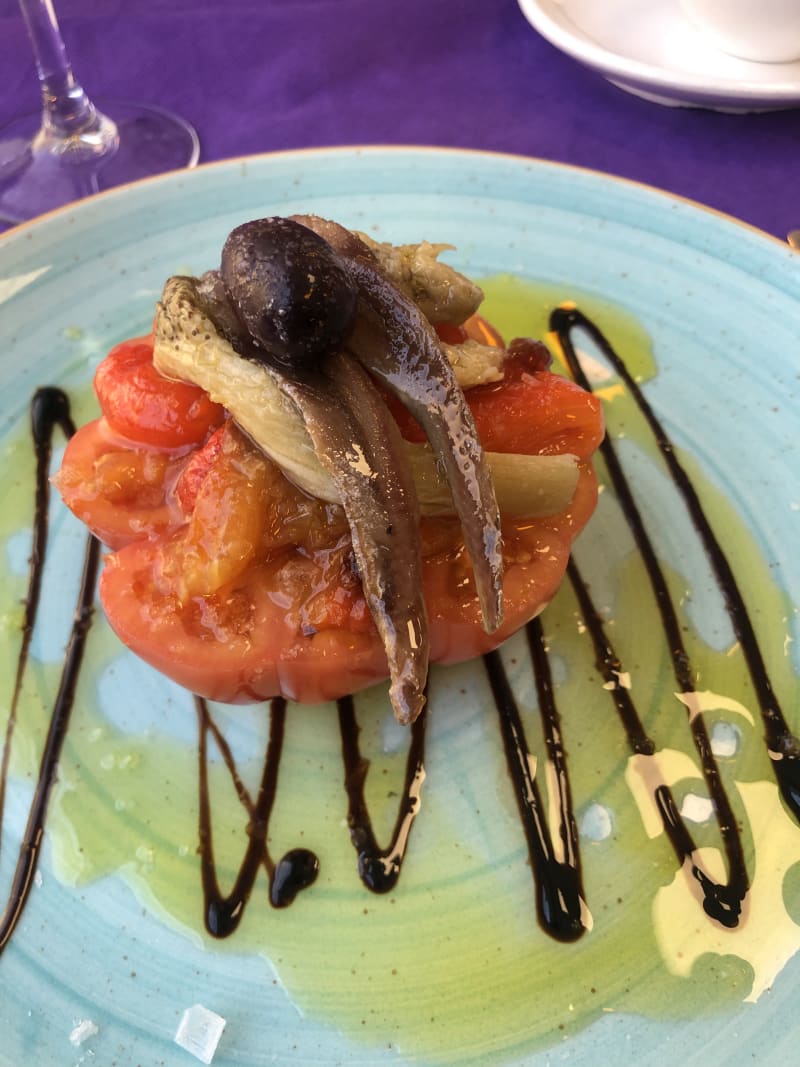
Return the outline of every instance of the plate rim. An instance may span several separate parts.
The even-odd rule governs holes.
[[[198,163],[194,167],[177,169],[122,184],[53,209],[16,225],[0,233],[0,256],[12,245],[56,221],[78,215],[118,198],[123,198],[142,189],[166,187],[170,182],[190,179],[193,174],[206,174],[227,169],[234,171],[253,164],[261,165],[273,160],[324,158],[348,155],[366,155],[370,156],[422,154],[432,156],[459,156],[481,160],[495,160],[513,165],[541,167],[589,179],[616,188],[628,188],[668,204],[681,204],[719,222],[741,228],[756,238],[763,238],[784,250],[793,251],[785,240],[737,216],[691,197],[633,178],[585,165],[540,156],[497,150],[410,143],[375,143],[348,143],[326,146],[277,149],[258,153],[251,153]],[[519,5],[539,0],[518,0]]]
[[[715,215],[738,226],[744,226],[759,237],[767,237],[771,241],[777,241],[781,250],[791,255],[787,245],[776,237],[731,216],[649,185],[587,168],[547,160],[502,153],[455,149],[438,149],[433,146],[367,146],[363,150],[375,155],[387,151],[403,153],[410,150],[420,153],[429,152],[434,156],[445,154],[465,154],[472,157],[485,156],[500,156],[515,163],[540,164],[549,169],[562,168],[568,172],[592,175],[602,180],[602,186],[610,188],[633,186],[653,195],[653,205],[672,202],[683,202],[697,208],[705,215]],[[347,150],[346,146],[321,149],[303,149],[264,153],[212,162],[203,165],[207,170],[216,169],[223,173],[227,168],[234,176],[236,167],[247,161],[262,161],[279,156],[327,157]],[[174,195],[174,187],[163,180],[169,175],[162,175],[142,182],[130,183],[134,186],[153,183],[160,188],[167,187],[167,196]],[[113,196],[123,197],[123,191],[131,187],[122,187],[90,198],[93,202],[101,199],[105,201]],[[83,211],[88,201],[77,205],[71,205],[49,214],[58,216],[69,215],[77,209]],[[177,171],[170,174],[191,179],[188,171]],[[33,226],[39,226],[43,220],[38,219],[25,225],[26,230]],[[588,1034],[593,1030],[594,1023],[580,1033]],[[44,229],[45,237],[50,237],[49,229]],[[6,246],[0,243],[0,256]],[[350,146],[350,151],[361,146]],[[61,235],[60,239],[67,240],[66,235]],[[18,227],[10,233],[20,232]],[[556,1046],[548,1047],[551,1052]]]

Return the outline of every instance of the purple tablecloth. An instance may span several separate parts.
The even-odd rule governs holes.
[[[497,150],[573,163],[645,182],[725,211],[781,237],[800,223],[800,110],[741,115],[660,106],[629,95],[555,49],[531,29],[513,0],[176,0],[56,0],[62,29],[76,72],[91,95],[142,99],[176,110],[195,124],[201,138],[201,161],[295,147],[352,144],[426,144]],[[35,71],[17,0],[0,0],[0,123],[38,106]]]

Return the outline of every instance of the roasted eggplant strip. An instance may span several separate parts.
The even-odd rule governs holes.
[[[444,468],[463,532],[465,545],[471,561],[485,629],[490,634],[502,624],[503,562],[500,516],[491,475],[468,407],[452,374],[446,383],[442,380],[441,365],[450,366],[435,341],[429,351],[437,354],[439,365],[431,376],[426,365],[420,366],[416,358],[419,343],[427,340],[424,330],[392,335],[387,347],[381,324],[369,313],[361,311],[348,341],[350,350],[399,397],[423,429],[434,452]],[[424,362],[429,366],[435,359],[429,355]]]
[[[420,424],[445,469],[472,566],[485,629],[492,633],[502,623],[503,565],[500,518],[491,477],[469,408],[431,325],[419,308],[386,277],[369,248],[355,235],[338,224],[312,216],[294,216],[294,220],[323,237],[346,266],[356,284],[360,300],[353,328],[346,345],[368,370],[394,392]]]
[[[429,640],[424,594],[419,512],[413,477],[399,429],[369,375],[348,357],[340,353],[326,363],[324,373],[330,377],[334,398],[349,415],[354,429],[361,433],[348,448],[346,474],[349,490],[340,471],[342,500],[351,529],[353,545],[367,602],[385,648],[390,670],[390,697],[399,722],[408,724],[418,716],[424,704],[429,660]]]
[[[225,317],[232,314],[216,271],[197,279],[177,276],[167,280],[156,314],[154,364],[165,377],[192,381],[228,410],[237,423],[294,484],[312,496],[341,505],[341,496],[320,461],[295,403],[281,389],[277,372],[241,356],[234,350],[227,336]],[[532,456],[486,452],[503,518],[538,518],[563,512],[572,499],[578,478],[577,459],[572,455]],[[452,496],[430,444],[403,443],[413,474],[421,515],[454,515]],[[235,320],[227,322],[227,330],[235,329]],[[464,369],[456,364],[459,376]]]
[[[372,252],[382,270],[393,283],[414,302],[431,322],[460,324],[477,311],[483,300],[483,292],[475,283],[438,258],[443,251],[453,249],[452,245],[424,241],[414,244],[395,245],[376,241],[366,234],[356,231],[356,235]]]
[[[243,329],[233,337],[245,358],[268,366],[300,412],[317,456],[338,489],[350,527],[353,547],[364,594],[387,655],[390,677],[390,697],[398,720],[407,724],[416,718],[423,707],[429,656],[428,631],[422,587],[422,559],[416,495],[400,432],[370,376],[350,357],[342,354],[340,344],[351,330],[358,299],[355,283],[324,240],[309,229],[285,219],[264,219],[243,225],[232,232],[223,246],[220,273],[226,296]]]
[[[414,487],[399,432],[374,384],[358,364],[344,355],[329,356],[323,369],[305,378],[286,377],[281,385],[299,409],[318,457],[336,487],[350,526],[353,550],[367,603],[386,652],[390,675],[390,698],[398,721],[407,725],[418,716],[424,703],[429,656],[428,632],[423,593],[419,519]]]

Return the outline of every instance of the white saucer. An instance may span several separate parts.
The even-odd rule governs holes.
[[[757,111],[800,106],[800,62],[766,64],[742,60],[716,50],[690,23],[675,0],[517,0],[522,11],[532,26],[555,46],[596,71],[621,88],[655,102],[677,106],[697,106],[730,111]]]

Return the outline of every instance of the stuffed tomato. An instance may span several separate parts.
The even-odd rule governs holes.
[[[428,664],[464,661],[496,646],[545,607],[563,578],[573,540],[595,509],[596,483],[590,460],[604,433],[599,400],[550,369],[546,349],[533,341],[514,341],[508,348],[475,312],[480,292],[437,260],[438,246],[420,262],[392,262],[390,252],[303,218],[284,227],[285,220],[228,239],[219,272],[166,289],[157,313],[155,335],[119,344],[99,367],[94,383],[102,415],[71,438],[55,482],[68,506],[108,547],[99,593],[109,622],[122,641],[149,664],[196,694],[224,702],[251,702],[279,695],[308,704],[332,699],[388,678],[398,719],[411,722],[422,706]],[[295,284],[293,265],[302,257],[304,276]]]

